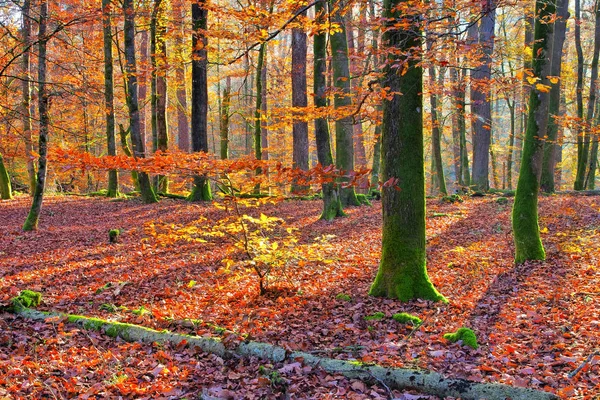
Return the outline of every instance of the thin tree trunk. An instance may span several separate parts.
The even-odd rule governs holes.
[[[377,275],[370,289],[369,295],[392,298],[406,301],[417,298],[439,301],[446,301],[429,280],[426,267],[425,200],[423,138],[423,80],[420,15],[412,14],[406,15],[402,6],[409,4],[409,0],[390,0],[385,2],[383,18],[389,22],[383,34],[383,43],[391,49],[383,75],[382,86],[390,88],[391,98],[383,100],[382,151],[382,180],[389,183],[382,188],[382,204],[383,216],[381,261]],[[393,22],[402,17],[404,28],[395,27]]]
[[[583,168],[586,174],[584,185],[585,189],[592,189],[590,182],[594,186],[594,182],[597,157],[597,134],[594,133],[594,113],[596,109],[598,86],[598,68],[600,52],[600,4],[597,0],[595,7],[594,51],[591,65],[590,92],[588,99],[588,104],[586,118],[586,135],[584,139],[584,153],[589,153],[588,164]]]
[[[306,112],[301,110],[306,108],[308,103],[307,96],[307,77],[306,73],[307,59],[307,36],[305,32],[302,28],[292,28],[292,35],[292,105],[295,114],[303,116]],[[293,126],[293,168],[304,171],[308,171],[308,154],[309,150],[308,137],[308,122],[304,121],[294,121]],[[291,189],[292,193],[299,193],[308,190],[309,186],[304,185],[294,182]],[[301,15],[305,16],[306,12]]]
[[[129,111],[130,131],[134,157],[139,158],[145,158],[145,142],[141,134],[138,95],[137,71],[135,49],[135,16],[133,0],[123,0],[124,26],[124,43],[126,63],[125,62],[126,84],[127,94],[126,99]],[[138,179],[141,195],[145,203],[154,203],[158,201],[151,184],[147,173],[139,171],[138,174]]]
[[[516,123],[515,104],[514,100],[511,104],[509,97],[507,95],[505,98],[507,105],[509,109],[510,121],[510,127],[509,142],[507,159],[506,168],[506,174],[507,188],[511,191],[513,187],[512,183],[513,179],[513,159],[515,143],[516,131]]]
[[[545,260],[545,252],[541,240],[538,219],[538,194],[540,182],[544,143],[543,138],[547,131],[549,102],[550,96],[544,88],[537,85],[532,87],[529,104],[529,116],[523,150],[522,161],[512,214],[512,222],[515,246],[515,263],[520,264],[529,260]],[[550,83],[548,76],[551,69],[550,59],[552,50],[552,25],[544,22],[554,14],[556,5],[550,0],[536,0],[535,23],[533,52],[534,56],[532,66],[533,76],[539,79],[540,84],[548,87]]]
[[[437,91],[439,87],[443,88],[443,75],[440,77],[441,83],[437,82],[435,66],[432,63],[429,67],[430,93],[431,116],[432,130],[432,162],[433,166],[432,170],[432,174],[434,174],[434,186],[437,187],[440,193],[447,195],[447,190],[445,181],[441,149],[441,136],[440,121],[438,117],[439,110],[438,97]],[[430,52],[432,48],[432,38],[427,38],[427,48]]]
[[[314,93],[314,104],[317,109],[322,109],[327,106],[327,97],[326,93],[327,85],[327,34],[322,31],[314,35],[313,49],[314,59],[313,67],[314,77],[313,87]],[[326,118],[315,118],[315,133],[318,161],[321,166],[325,168],[332,168],[334,163],[332,154],[330,133],[328,124]],[[334,182],[327,180],[322,183],[323,209],[320,219],[331,220],[337,217],[344,216],[338,190]],[[326,20],[327,8],[327,3],[318,2],[315,6],[315,20],[321,23]]]
[[[260,45],[256,71],[256,100],[254,114],[254,146],[255,158],[258,160],[262,160],[262,117],[263,85],[262,72],[266,51],[267,42],[264,42]],[[260,184],[257,182],[253,191],[258,194],[260,193]],[[262,175],[262,168],[256,168],[256,175]]]
[[[481,65],[476,67],[472,73],[471,100],[471,105],[473,112],[473,156],[472,183],[476,190],[486,192],[489,188],[489,156],[492,124],[491,115],[491,72],[492,56],[494,45],[495,7],[494,0],[486,0],[484,13],[479,26],[479,35],[478,42],[482,49]]]
[[[586,177],[586,188],[589,190],[595,190],[595,182],[596,172],[598,160],[598,135],[596,132],[592,137],[592,143],[590,153],[590,158],[588,174]],[[600,102],[596,101],[595,121],[593,128],[597,129],[600,125]]]
[[[577,168],[574,186],[574,190],[584,190],[585,167],[587,163],[587,152],[583,151],[585,150],[583,131],[582,127],[583,123],[583,97],[584,59],[581,38],[581,30],[580,26],[581,20],[581,0],[575,0],[575,46],[577,54],[577,73],[576,96],[576,112],[579,123],[576,125],[575,132],[577,139]]]
[[[220,116],[221,114],[220,127],[220,159],[228,159],[229,153],[229,125],[230,113],[231,91],[231,78],[228,76],[226,79],[226,85],[223,91],[223,95],[221,105],[221,109]]]
[[[261,144],[262,156],[261,154],[263,160],[269,160],[269,153],[268,149],[269,145],[269,133],[267,123],[268,108],[267,95],[268,90],[267,86],[268,82],[267,75],[268,71],[267,54],[265,49],[265,57],[263,61],[263,65],[261,71],[261,77],[262,87],[261,94],[262,98],[261,103],[261,113],[262,117],[260,122],[261,134]]]
[[[333,74],[333,86],[335,87],[334,108],[347,114],[352,104],[351,95],[348,49],[344,20],[342,13],[340,0],[330,0],[330,16],[331,22],[338,24],[340,31],[334,33],[330,36],[331,56],[331,63]],[[351,116],[342,117],[335,120],[336,142],[336,167],[347,176],[354,171],[353,121]],[[340,188],[340,195],[343,206],[354,205],[360,205],[354,186]],[[348,182],[350,177],[345,177],[340,181]]]
[[[178,146],[179,150],[186,152],[190,152],[190,130],[187,112],[188,108],[186,87],[187,89],[184,56],[184,43],[182,35],[184,34],[183,23],[185,12],[182,5],[178,13],[181,19],[180,23],[182,27],[175,37],[175,47],[178,59],[175,68],[176,87],[177,111],[177,132]]]
[[[29,231],[37,229],[42,206],[44,193],[46,184],[47,168],[48,137],[49,129],[49,95],[46,88],[47,76],[47,61],[46,57],[47,51],[47,39],[46,35],[48,16],[48,0],[41,0],[40,6],[38,32],[38,100],[39,124],[39,152],[37,178],[32,204],[30,210],[23,227],[23,231]]]
[[[461,165],[460,136],[460,130],[458,124],[459,113],[460,111],[458,107],[458,92],[459,88],[458,75],[458,69],[452,66],[449,73],[450,77],[451,97],[451,102],[453,111],[451,119],[452,125],[452,140],[453,162],[455,182],[462,186]]]
[[[34,152],[32,136],[31,107],[31,91],[30,56],[31,52],[29,48],[31,44],[31,18],[30,14],[31,8],[31,0],[24,0],[22,8],[22,44],[25,48],[22,55],[22,64],[21,64],[23,76],[22,85],[22,95],[21,114],[23,129],[23,134],[25,145],[25,150],[27,159],[26,163],[29,180],[29,192],[33,197],[36,185],[36,171],[34,159]]]
[[[558,128],[557,141],[556,157],[555,180],[555,184],[556,190],[561,190],[562,186],[562,170],[563,152],[562,150],[564,138],[564,127],[561,123]],[[565,91],[562,91],[561,95],[559,111],[559,116],[562,117],[566,114],[566,98]]]
[[[2,154],[0,154],[0,199],[7,200],[12,199],[12,191],[10,179],[8,172],[5,166]]]
[[[167,75],[166,66],[167,62],[166,29],[166,21],[164,20],[165,4],[160,0],[155,0],[151,18],[150,28],[151,40],[151,57],[152,71],[151,94],[153,146],[154,153],[159,150],[163,152],[168,150],[167,111]],[[169,184],[166,176],[159,175],[155,177],[155,187],[156,191],[167,193]]]
[[[140,61],[141,67],[138,75],[139,79],[138,86],[138,102],[140,125],[140,134],[145,148],[147,143],[146,105],[148,88],[147,90],[147,68],[149,61],[149,35],[147,30],[142,30],[140,33],[141,38],[139,47],[140,51]]]
[[[569,18],[568,7],[568,0],[557,0],[556,4],[557,10],[557,19],[554,23],[553,39],[551,59],[550,58],[551,66],[550,75],[559,79],[557,83],[553,84],[550,92],[549,107],[549,117],[547,134],[542,165],[542,171],[540,187],[543,192],[550,193],[555,192],[555,173],[557,146],[558,130],[558,124],[555,118],[559,115],[561,92],[561,83],[560,79],[562,68],[562,61],[563,45],[565,40],[567,20]]]
[[[193,2],[192,7],[192,102],[191,127],[192,152],[208,152],[208,103],[207,70],[208,63],[207,50],[208,40],[206,35],[208,11],[205,7],[204,2]],[[188,199],[191,201],[208,201],[212,199],[211,191],[209,182],[206,176],[194,176],[194,185]]]
[[[115,120],[114,101],[114,81],[112,43],[111,0],[102,0],[103,32],[104,60],[104,79],[105,101],[106,125],[107,148],[109,156],[116,156]],[[112,198],[117,197],[119,193],[118,176],[117,170],[109,170],[108,175],[108,185],[107,196]]]

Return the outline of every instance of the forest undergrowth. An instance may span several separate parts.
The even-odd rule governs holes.
[[[20,231],[30,203],[28,197],[0,203],[3,234],[0,238],[0,303],[4,304],[25,288],[43,293],[41,309],[92,316],[197,335],[221,336],[226,343],[249,339],[322,355],[390,366],[434,370],[447,376],[542,389],[570,399],[597,399],[600,387],[600,201],[595,197],[562,195],[540,198],[540,226],[548,260],[514,266],[510,216],[512,198],[505,204],[490,196],[452,204],[430,198],[427,211],[428,271],[435,286],[449,301],[449,305],[418,300],[407,303],[369,297],[367,293],[377,269],[381,244],[381,208],[378,201],[371,207],[349,208],[347,217],[330,222],[319,221],[320,201],[286,201],[251,211],[280,218],[294,228],[298,246],[306,246],[315,256],[290,263],[262,297],[255,277],[247,267],[226,268],[221,260],[231,258],[225,237],[203,243],[179,241],[163,244],[147,234],[150,222],[186,226],[201,217],[213,222],[224,217],[226,210],[169,199],[149,206],[134,200],[50,196],[45,202],[38,232]],[[222,398],[374,398],[428,398],[409,393],[392,392],[375,381],[364,383],[291,362],[273,365],[257,359],[224,359],[181,346],[127,343],[63,323],[52,324],[26,321],[9,313],[0,313],[0,398],[115,398],[192,398],[201,394]],[[473,329],[480,346],[477,350],[444,340],[443,335],[464,326]],[[421,326],[396,322],[391,316],[404,311],[423,319]],[[120,229],[117,243],[109,243],[109,230]]]

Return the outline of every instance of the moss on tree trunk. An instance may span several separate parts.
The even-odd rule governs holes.
[[[528,260],[545,260],[545,253],[539,232],[538,215],[538,195],[540,184],[544,142],[548,120],[549,94],[543,86],[549,87],[550,58],[552,31],[552,25],[540,22],[554,15],[555,8],[554,3],[548,0],[536,0],[533,54],[537,54],[532,63],[534,76],[540,79],[541,86],[536,84],[532,89],[530,96],[527,128],[524,141],[521,166],[512,214],[512,222],[515,246],[515,262],[518,264]]]
[[[5,200],[12,199],[12,192],[10,180],[6,167],[5,167],[3,158],[0,153],[0,198]]]
[[[401,15],[411,25],[403,29],[394,29],[392,24],[383,36],[383,41],[392,51],[385,70],[382,86],[390,88],[391,98],[383,102],[382,147],[382,181],[389,183],[382,188],[383,227],[381,263],[375,280],[370,290],[371,295],[398,299],[404,301],[416,298],[445,301],[444,297],[435,289],[428,277],[426,267],[425,204],[425,186],[423,140],[423,105],[422,90],[423,70],[419,63],[422,55],[419,21],[419,15]],[[385,0],[384,17],[392,21],[400,17],[397,9],[408,0]],[[399,57],[394,54],[411,54]]]

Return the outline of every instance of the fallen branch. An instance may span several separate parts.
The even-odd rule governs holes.
[[[574,371],[570,372],[567,376],[571,379],[575,377],[594,357],[598,355],[600,355],[600,351],[594,351],[594,352],[590,354],[584,362],[577,367]]]
[[[474,382],[462,379],[448,378],[438,373],[424,370],[406,369],[367,365],[360,362],[319,357],[306,352],[288,352],[282,347],[265,343],[251,342],[240,343],[237,347],[228,350],[218,338],[195,336],[155,330],[132,324],[108,321],[96,318],[52,312],[43,312],[24,307],[15,307],[13,311],[24,318],[52,323],[66,320],[85,329],[99,331],[111,337],[119,337],[126,341],[132,342],[136,341],[148,343],[156,342],[197,347],[206,352],[216,354],[221,357],[252,356],[273,362],[283,362],[287,360],[301,361],[306,365],[320,368],[332,374],[339,374],[351,379],[374,380],[391,389],[410,389],[442,397],[459,397],[463,399],[474,399],[503,400],[507,398],[514,400],[549,400],[560,399],[556,395],[532,389],[513,387],[503,384]]]

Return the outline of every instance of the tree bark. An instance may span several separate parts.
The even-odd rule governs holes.
[[[37,229],[42,206],[46,183],[49,123],[49,95],[46,88],[47,76],[47,39],[46,35],[48,16],[48,0],[41,0],[40,4],[38,34],[38,99],[39,127],[39,153],[36,185],[31,207],[23,227],[23,231],[29,231]]]
[[[184,28],[183,30],[185,13],[183,4],[178,8],[178,14],[181,19],[180,22],[182,28],[178,31],[175,37],[175,47],[178,60],[175,67],[177,110],[177,137],[179,150],[186,153],[190,151],[190,130],[187,112],[188,108],[186,87],[186,74],[184,52],[184,43],[182,35],[186,32]]]
[[[430,92],[429,97],[430,97],[432,132],[432,157],[434,169],[432,170],[436,185],[440,193],[447,195],[447,191],[444,173],[441,149],[441,139],[442,133],[440,127],[440,122],[438,115],[440,104],[438,104],[438,96],[437,92],[439,87],[443,88],[443,76],[440,77],[441,82],[438,86],[435,67],[432,63],[429,67]],[[427,38],[427,50],[432,51],[432,38]]]
[[[266,42],[263,42],[260,46],[257,64],[255,85],[256,83],[256,100],[254,114],[254,146],[255,158],[258,160],[262,160],[262,116],[263,88],[263,77],[262,72],[265,61],[266,50],[267,46]],[[256,194],[260,194],[260,184],[256,184],[254,190]],[[262,168],[256,168],[256,175],[262,175]]]
[[[342,8],[342,2],[338,0],[330,0],[330,16],[331,22],[336,23],[341,31],[330,34],[331,58],[331,63],[333,74],[333,85],[335,89],[334,102],[334,109],[347,115],[352,104],[349,66],[348,47]],[[341,179],[342,185],[350,180],[348,175],[354,173],[354,156],[353,125],[352,116],[341,117],[337,116],[335,121],[336,153],[336,166],[346,177]],[[354,186],[340,187],[340,198],[343,206],[351,205],[356,206],[360,205]]]
[[[167,62],[166,29],[166,23],[164,14],[165,10],[165,4],[160,0],[154,0],[154,5],[151,17],[150,29],[151,41],[151,60],[152,70],[151,93],[153,152],[160,151],[168,151],[167,109],[167,73],[166,66]],[[155,177],[155,191],[160,192],[167,193],[169,184],[166,176],[159,175]]]
[[[21,65],[23,77],[22,84],[22,91],[21,116],[23,128],[23,134],[25,146],[25,150],[27,159],[26,164],[29,181],[29,189],[30,195],[34,195],[36,184],[36,171],[34,159],[34,152],[32,136],[31,105],[31,70],[30,59],[31,51],[29,47],[31,44],[31,18],[30,14],[31,8],[31,0],[24,0],[21,11],[22,15],[22,45],[25,47],[22,55]]]
[[[204,2],[194,2],[192,5],[192,25],[193,29],[192,38],[192,103],[191,126],[192,152],[208,152],[208,100],[207,77],[207,67],[208,63],[207,50],[208,39],[206,35],[208,11],[205,7]],[[206,176],[195,176],[193,189],[189,196],[189,201],[208,201],[212,199],[211,191],[209,182]]]
[[[588,163],[583,168],[585,172],[585,176],[584,187],[591,190],[595,184],[595,173],[597,158],[598,147],[597,140],[598,134],[594,132],[594,113],[596,109],[598,86],[598,68],[600,52],[600,5],[597,0],[595,7],[594,51],[591,65],[590,92],[588,99],[588,104],[586,118],[586,134],[584,138],[584,146],[583,153],[588,154],[589,152]]]
[[[106,126],[107,148],[109,156],[116,156],[115,118],[114,103],[114,81],[112,40],[111,0],[102,0],[103,31],[104,65],[104,79]],[[117,170],[109,170],[108,175],[108,185],[107,196],[113,198],[118,197],[119,193],[118,176]]]
[[[575,133],[577,140],[577,166],[576,177],[574,183],[574,190],[584,190],[585,168],[587,161],[587,152],[585,152],[584,138],[582,124],[583,126],[583,99],[584,59],[581,38],[581,0],[575,0],[575,22],[574,27],[575,41],[575,45],[577,56],[577,72],[576,95],[576,113],[580,123],[576,124]]]
[[[559,79],[557,83],[553,84],[550,93],[548,114],[549,112],[549,117],[546,144],[545,142],[540,188],[543,192],[550,193],[555,193],[555,177],[556,157],[558,144],[557,141],[559,128],[556,119],[559,115],[561,92],[561,79],[563,46],[566,35],[566,27],[569,16],[568,7],[568,0],[557,0],[556,5],[557,19],[554,23],[552,51],[550,58],[551,68],[550,75]]]
[[[5,166],[2,154],[0,154],[0,199],[7,200],[12,199],[12,191],[10,179],[8,172]]]
[[[320,31],[314,35],[313,47],[314,61],[313,66],[314,78],[313,82],[314,100],[315,108],[323,110],[327,105],[327,97],[326,93],[327,85],[327,35],[326,31]],[[328,123],[326,119],[321,117],[314,120],[318,163],[325,168],[333,168],[334,163],[332,154],[330,133]],[[343,211],[338,189],[335,183],[330,180],[325,180],[322,184],[323,210],[320,219],[328,221],[345,215]],[[315,18],[317,22],[322,23],[326,21],[327,7],[326,3],[319,2],[315,6]]]
[[[406,301],[417,298],[439,301],[446,301],[429,280],[426,267],[425,200],[425,183],[423,141],[422,52],[420,15],[401,13],[410,0],[389,0],[384,3],[383,17],[386,22],[382,41],[390,50],[382,79],[382,86],[390,88],[390,98],[383,101],[382,148],[382,180],[387,183],[382,189],[382,204],[383,216],[381,261],[377,275],[370,289],[370,295],[391,298]],[[395,21],[401,17],[406,27],[395,26]]]
[[[490,148],[492,123],[491,116],[491,73],[492,55],[494,47],[495,5],[494,0],[486,0],[484,14],[480,22],[478,42],[482,49],[481,65],[476,67],[471,77],[471,105],[473,112],[473,155],[472,178],[471,183],[477,191],[487,191],[489,187],[489,152]]]
[[[220,159],[228,159],[229,151],[229,123],[230,115],[231,89],[231,78],[228,76],[226,79],[226,85],[223,91],[223,95],[221,104],[221,108],[220,135]]]
[[[125,62],[126,82],[126,88],[127,92],[126,99],[129,111],[130,131],[134,157],[139,158],[145,158],[145,143],[141,133],[138,93],[137,71],[135,49],[135,13],[133,0],[123,0],[124,26],[124,43],[126,63]],[[154,203],[158,201],[151,184],[147,173],[140,171],[138,174],[138,182],[142,198],[145,203]]]
[[[307,77],[306,73],[307,59],[307,36],[304,30],[298,26],[292,29],[292,101],[293,112],[302,116],[307,112],[301,109],[306,109],[308,103],[307,96]],[[293,124],[293,168],[304,171],[308,171],[308,154],[309,150],[308,139],[308,122],[296,120]],[[304,185],[294,182],[291,189],[292,193],[300,193],[309,189],[309,186]],[[306,11],[300,15],[306,16]]]
[[[551,86],[548,77],[551,68],[550,59],[552,48],[552,25],[543,22],[550,18],[556,12],[554,2],[550,0],[537,0],[535,10],[535,22],[532,71],[539,83],[532,87],[530,96],[528,124],[524,140],[522,160],[512,214],[512,222],[515,246],[515,263],[520,264],[529,260],[545,260],[545,253],[539,232],[538,215],[538,194],[540,182],[544,143],[543,138],[547,131],[549,102],[550,96],[547,89]]]

